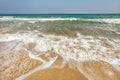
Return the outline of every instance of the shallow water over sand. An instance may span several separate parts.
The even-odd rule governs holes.
[[[96,22],[92,24],[88,22],[70,20],[50,21],[42,22],[38,22],[32,23],[27,20],[16,20],[16,19],[12,21],[6,20],[8,21],[0,21],[0,75],[0,79],[3,80],[14,80],[12,79],[20,80],[24,80],[22,79],[29,80],[39,79],[46,80],[46,79],[53,80],[53,79],[60,80],[58,79],[65,80],[115,80],[119,80],[120,78],[120,43],[119,24],[113,23],[115,24],[107,23],[100,23]],[[98,27],[95,26],[97,25]]]

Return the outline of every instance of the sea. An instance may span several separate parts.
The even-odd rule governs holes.
[[[59,68],[63,68],[65,65],[69,64],[70,68],[76,67],[78,71],[84,75],[88,80],[120,80],[120,14],[0,14],[0,80],[22,80],[39,70],[44,70],[42,69],[50,68],[51,66]],[[60,58],[58,57],[62,58],[62,62],[53,66],[53,64]]]

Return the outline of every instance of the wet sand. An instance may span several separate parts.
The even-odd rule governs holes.
[[[36,72],[24,79],[27,80],[47,80],[45,79],[50,80],[86,80],[88,79],[84,77],[83,74],[81,74],[78,70],[73,68],[73,69],[71,68],[67,65],[63,67],[58,66],[61,65],[58,63],[62,63],[61,62],[60,58],[59,61],[57,60],[54,65],[49,68],[42,70]],[[22,58],[15,61],[11,64],[9,64],[3,67],[5,69],[1,69],[0,72],[1,76],[1,80],[13,80],[21,75],[28,73],[34,69],[41,64],[39,63],[41,62],[39,62],[35,60],[31,59],[25,55],[21,54],[23,53],[18,53],[19,56],[19,54],[23,55],[20,57]],[[28,64],[25,66],[23,66],[23,64]],[[9,72],[6,71],[9,70]],[[7,74],[4,74],[5,73]]]
[[[107,62],[99,61],[89,60],[91,61],[86,61],[83,63],[81,64],[80,62],[78,66],[79,66],[81,72],[83,72],[88,79],[97,80],[119,80],[120,78],[120,71],[118,70],[114,67],[108,63]]]
[[[27,80],[88,80],[84,75],[80,73],[76,67],[77,66],[74,67],[69,68],[71,67],[67,64],[65,65],[62,65],[63,60],[62,57],[61,57],[57,55],[58,57],[57,59],[52,66],[46,69],[38,71],[34,73],[26,78],[24,79]],[[52,57],[57,56],[54,54],[52,52],[50,56]],[[46,57],[42,56],[43,59],[46,59],[44,58]],[[72,62],[71,63],[72,65]]]
[[[65,68],[50,68],[43,70],[37,72],[27,77],[25,80],[86,80],[88,79],[84,77],[83,74],[82,74],[76,69],[71,69],[67,66],[63,67]]]
[[[21,49],[21,50],[16,53],[7,52],[9,53],[7,54],[0,54],[1,65],[0,72],[0,80],[13,80],[19,77],[20,76],[25,74],[28,73],[33,70],[37,67],[42,64],[42,62],[32,59],[28,56],[27,52]],[[88,79],[84,77],[83,74],[82,74],[75,68],[70,68],[67,64],[62,66],[61,65],[63,60],[60,56],[53,53],[50,53],[49,57],[53,57],[58,56],[57,60],[55,61],[53,65],[46,69],[41,70],[34,73],[25,78],[25,80],[47,80],[45,79],[50,80],[86,80]],[[0,50],[3,51],[1,50],[6,50],[8,49],[6,44],[10,44],[6,42],[2,42],[1,44],[0,42]],[[33,47],[34,49],[34,44],[31,43],[26,47],[28,51],[34,52]],[[44,54],[40,56],[38,57],[40,57],[44,60],[46,61],[50,61],[49,60]],[[12,42],[19,44],[19,42],[15,41]]]
[[[77,62],[73,60],[71,60],[68,62],[64,62],[62,57],[56,54],[51,52],[48,52],[46,53],[50,55],[46,57],[46,54],[42,53],[39,57],[48,62],[49,62],[49,57],[52,58],[56,57],[57,55],[57,59],[50,67],[40,70],[39,70],[25,77],[25,80],[86,80],[90,79],[95,80],[119,80],[120,78],[120,71],[118,70],[110,64],[106,62],[102,61],[96,61],[92,60],[81,62]],[[30,58],[27,52],[21,49],[16,53],[12,52],[8,52],[8,54],[2,54],[1,52],[0,57],[1,62],[0,65],[0,80],[13,80],[21,76],[22,75],[26,74],[35,69],[43,63],[39,61],[31,58]],[[12,41],[10,42],[1,42],[0,45],[0,49],[1,51],[10,49],[12,51],[13,48],[16,48],[13,46],[12,48],[8,46],[8,44],[10,45],[11,43],[22,44],[22,42]],[[34,53],[34,45],[33,43],[29,43],[28,45],[27,43],[26,49]]]

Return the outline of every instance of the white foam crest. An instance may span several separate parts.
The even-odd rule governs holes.
[[[77,18],[58,18],[60,17],[56,18],[15,18],[11,16],[6,16],[1,18],[0,19],[2,21],[13,21],[11,20],[16,21],[16,20],[21,21],[28,21],[30,23],[34,23],[40,21],[40,22],[51,21],[56,21],[60,20],[61,21],[66,20],[70,20],[70,21],[74,20],[87,21],[101,22],[110,23],[120,24],[120,18],[109,18],[111,19],[107,18],[100,19],[96,18],[98,19],[94,18],[96,19],[91,19]]]
[[[65,20],[71,20],[69,21],[74,20],[78,20],[80,18],[19,18],[7,17],[4,17],[0,18],[0,20],[6,21],[11,20],[18,20],[29,21],[31,23],[35,23],[37,21],[43,21],[41,22],[48,21],[52,21]]]
[[[29,42],[35,42],[35,38],[32,38],[32,36],[35,36],[35,35],[31,35],[31,33],[25,33],[21,35],[20,33],[16,33],[16,34],[4,34],[4,35],[3,34],[0,35],[1,38],[0,38],[0,41],[7,41],[8,42],[8,41],[13,41],[14,40],[22,41],[26,43],[29,43]],[[31,37],[30,36],[31,36]],[[27,40],[26,40],[27,39]]]
[[[109,39],[100,37],[96,38],[95,38],[92,36],[85,36],[78,33],[76,38],[70,38],[62,36],[48,35],[43,35],[43,37],[36,36],[40,33],[34,32],[27,32],[29,33],[24,33],[10,34],[6,34],[2,36],[1,35],[0,41],[8,41],[18,39],[16,40],[22,41],[26,44],[31,42],[36,44],[35,48],[34,48],[36,51],[45,52],[51,51],[62,56],[66,61],[69,61],[69,59],[72,59],[79,62],[84,61],[94,60],[99,61],[104,61],[109,63],[114,66],[118,66],[116,67],[120,70],[120,53],[119,48],[120,50],[120,40]],[[30,57],[41,61],[41,59],[34,55],[29,54]]]
[[[15,17],[11,16],[4,16],[1,18],[6,19],[11,19]]]
[[[111,18],[113,19],[83,19],[81,20],[90,21],[99,22],[112,23],[120,24],[120,19],[118,18],[113,18],[115,19]]]

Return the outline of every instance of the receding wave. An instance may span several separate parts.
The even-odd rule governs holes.
[[[26,78],[26,77],[35,72],[38,70],[40,70],[49,67],[57,58],[57,56],[49,58],[49,61],[47,62],[40,57],[41,53],[46,53],[46,56],[48,52],[50,52],[59,55],[63,58],[63,62],[64,61],[62,65],[64,65],[72,60],[76,61],[78,66],[78,69],[81,71],[82,68],[80,67],[81,63],[78,62],[95,61],[102,61],[108,63],[113,66],[113,67],[119,71],[120,69],[120,64],[119,66],[120,60],[119,61],[120,55],[120,50],[119,52],[120,46],[120,41],[118,40],[110,40],[106,38],[102,37],[98,37],[96,38],[92,36],[85,36],[78,33],[76,34],[76,38],[69,38],[64,36],[46,35],[43,34],[38,32],[26,32],[28,33],[24,33],[8,34],[0,35],[0,42],[8,45],[4,46],[2,48],[2,45],[0,51],[2,54],[6,54],[8,55],[12,53],[16,54],[15,59],[10,58],[10,56],[7,56],[7,58],[13,59],[10,61],[5,61],[5,63],[1,62],[1,68],[8,64],[9,64],[14,61],[17,57],[17,53],[21,50],[25,51],[26,55],[27,55],[31,58],[41,62],[44,63],[32,71],[29,72],[24,75],[17,78],[17,80]],[[32,43],[34,45],[32,49],[34,51],[29,50],[27,47],[27,46]],[[82,74],[86,75],[87,78],[91,78],[89,76],[93,77],[90,79],[96,79],[96,78],[90,75],[87,75],[85,72]],[[112,70],[110,73],[111,74],[115,74]],[[5,74],[8,69],[4,71],[4,75]],[[109,76],[109,72],[108,70],[108,74]],[[91,73],[95,75],[97,74]],[[1,76],[1,78],[3,77],[5,76]],[[7,74],[6,76],[8,77]]]

